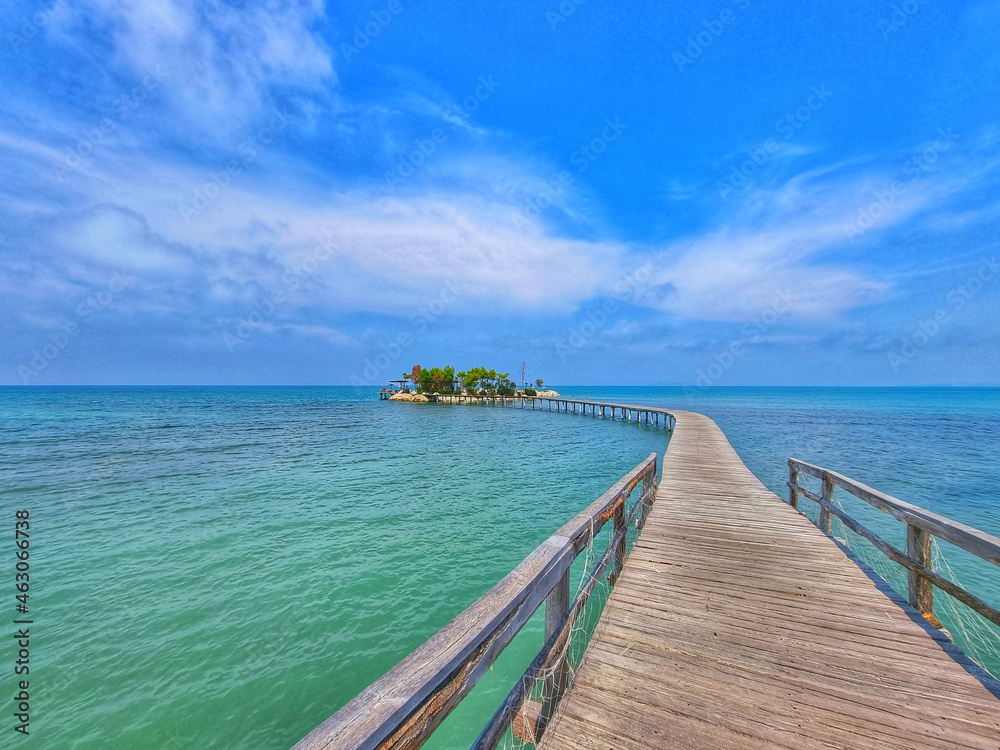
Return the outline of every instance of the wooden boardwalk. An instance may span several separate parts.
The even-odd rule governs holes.
[[[677,422],[665,459],[655,506],[602,615],[598,630],[539,747],[554,750],[613,750],[675,748],[981,748],[1000,749],[1000,707],[994,683],[904,601],[859,568],[832,539],[764,487],[744,465],[715,422],[701,415],[673,410]]]

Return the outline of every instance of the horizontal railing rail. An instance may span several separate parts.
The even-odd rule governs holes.
[[[644,486],[642,496],[621,524],[616,521],[614,533],[605,551],[590,572],[565,616],[559,617],[557,609],[553,613],[553,622],[548,621],[550,612],[546,611],[546,643],[479,736],[471,750],[493,750],[518,713],[523,711],[534,684],[545,675],[549,674],[545,701],[539,706],[537,715],[529,718],[526,733],[534,743],[542,735],[566,686],[567,651],[574,625],[608,568],[613,565],[610,580],[612,587],[621,571],[621,562],[625,557],[628,528],[634,525],[641,531],[655,492],[655,485]]]
[[[650,406],[558,397],[513,395],[451,394],[431,394],[436,401],[444,403],[474,403],[505,406],[518,404],[525,409],[530,402],[532,408],[540,408],[597,417],[633,421],[653,426],[661,426],[672,432],[676,423],[675,415],[665,408]]]
[[[919,612],[938,624],[933,614],[933,590],[935,586],[995,624],[1000,626],[1000,612],[956,583],[934,572],[931,562],[931,538],[938,537],[994,565],[1000,566],[1000,538],[881,492],[836,472],[789,457],[788,503],[798,509],[798,495],[802,495],[820,505],[817,524],[825,533],[832,536],[832,521],[835,516],[849,529],[868,541],[890,559],[908,570],[908,600]],[[834,491],[837,486],[855,497],[905,523],[907,527],[906,550],[901,550],[858,522],[834,504]],[[819,495],[799,485],[802,473],[821,480],[821,491]]]
[[[545,603],[545,644],[538,656],[477,740],[476,748],[492,750],[528,696],[526,680],[543,669],[549,674],[544,707],[532,731],[541,733],[568,681],[566,648],[574,621],[596,585],[610,565],[612,580],[620,573],[627,554],[626,532],[631,522],[641,527],[655,496],[657,455],[653,453],[538,547],[508,575],[403,660],[294,746],[293,750],[412,750],[421,746],[446,717],[470,691],[538,608]],[[577,556],[591,544],[595,536],[610,519],[615,524],[609,546],[570,605],[570,567]],[[633,490],[641,484],[642,494],[630,513],[626,503]]]

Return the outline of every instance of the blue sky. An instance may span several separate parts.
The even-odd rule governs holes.
[[[738,0],[674,4],[577,0],[507,3],[60,0],[3,5],[0,95],[0,383],[381,383],[416,364],[491,365],[565,384],[813,385],[1000,384],[1000,6],[995,2],[762,2]]]

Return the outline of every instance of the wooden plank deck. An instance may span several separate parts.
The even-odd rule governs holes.
[[[767,489],[749,472],[714,421],[694,413],[674,412],[678,420],[665,458],[656,504],[603,613],[598,630],[539,747],[549,750],[614,750],[674,748],[981,748],[1000,749],[1000,708],[996,685],[902,600],[859,568],[835,542]]]

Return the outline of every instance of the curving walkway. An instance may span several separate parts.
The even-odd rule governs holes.
[[[697,413],[672,411],[677,423],[666,454],[656,504],[601,617],[601,624],[539,747],[562,750],[646,750],[664,748],[941,748],[1000,749],[1000,703],[992,692],[998,686],[883,584],[865,574],[840,546],[766,488],[750,473],[714,421]]]

